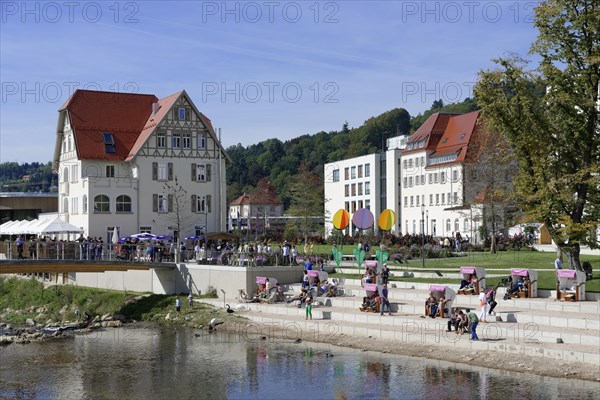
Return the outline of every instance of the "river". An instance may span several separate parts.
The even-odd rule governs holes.
[[[556,399],[561,398],[598,399],[600,383],[541,377],[529,374],[513,373],[415,358],[361,351],[320,344],[244,337],[219,331],[212,334],[186,328],[166,326],[128,326],[42,343],[14,344],[0,349],[0,398],[71,399],[258,399],[451,399]]]

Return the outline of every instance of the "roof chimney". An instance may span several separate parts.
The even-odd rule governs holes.
[[[152,103],[152,115],[155,115],[158,111],[160,108],[160,104],[158,103]]]

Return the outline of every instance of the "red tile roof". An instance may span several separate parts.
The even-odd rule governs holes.
[[[250,204],[259,205],[281,205],[283,204],[279,198],[276,189],[270,181],[266,178],[262,178],[258,183],[256,189],[253,193],[249,195],[245,193],[237,199],[233,201],[230,205],[231,206]]]
[[[71,127],[74,133],[76,150],[80,159],[124,160],[137,140],[152,110],[152,103],[159,101],[155,95],[76,90],[59,111],[67,111],[70,119]],[[106,153],[103,136],[104,131],[112,133],[115,143],[115,153]]]
[[[434,114],[428,118],[418,130],[409,138],[408,143],[414,143],[422,140],[426,141],[426,147],[411,149],[407,148],[401,153],[406,154],[418,151],[428,150],[432,151],[428,157],[435,157],[454,153],[458,153],[457,159],[451,162],[464,162],[467,155],[468,145],[473,134],[478,128],[479,111],[475,111],[468,113],[459,115],[453,114]]]

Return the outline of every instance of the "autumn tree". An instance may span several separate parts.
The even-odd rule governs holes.
[[[177,248],[178,260],[181,260],[179,253],[181,246],[182,236],[183,232],[191,227],[195,222],[191,217],[191,200],[186,189],[178,182],[177,177],[175,177],[174,183],[164,183],[163,190],[167,195],[168,207],[168,220],[175,227],[178,234],[177,237]]]
[[[599,246],[596,231],[600,220],[600,129],[599,124],[600,38],[600,5],[596,0],[547,0],[539,4],[535,11],[535,25],[540,32],[530,51],[541,60],[536,70],[529,69],[526,61],[516,56],[496,60],[498,68],[481,72],[475,91],[478,103],[487,122],[492,129],[505,133],[513,145],[518,162],[518,174],[515,181],[515,193],[521,205],[531,218],[544,223],[561,251],[567,254],[570,267],[581,270],[579,255],[581,245]]]

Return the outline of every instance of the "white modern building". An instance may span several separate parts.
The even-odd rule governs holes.
[[[225,165],[228,158],[208,118],[197,109],[185,90],[162,99],[153,95],[77,90],[59,110],[59,114],[53,162],[59,176],[59,214],[62,219],[83,229],[86,236],[101,237],[109,243],[116,228],[121,236],[144,232],[162,235],[184,236],[225,230],[226,203]]]
[[[368,155],[332,163],[325,164],[325,224],[327,237],[333,232],[332,217],[338,209],[343,208],[351,213],[362,207],[370,209],[375,217],[375,230],[377,230],[377,217],[387,207],[396,213],[396,223],[390,232],[398,234],[427,234],[436,237],[452,237],[458,232],[464,237],[473,238],[477,243],[479,228],[489,214],[485,200],[485,183],[480,179],[479,168],[473,154],[473,139],[479,132],[479,111],[461,115],[447,114],[433,114],[413,135],[388,139],[386,152]],[[504,218],[502,206],[498,205],[495,211],[497,228],[503,226]],[[501,180],[511,182],[511,175],[499,166],[497,173]]]

